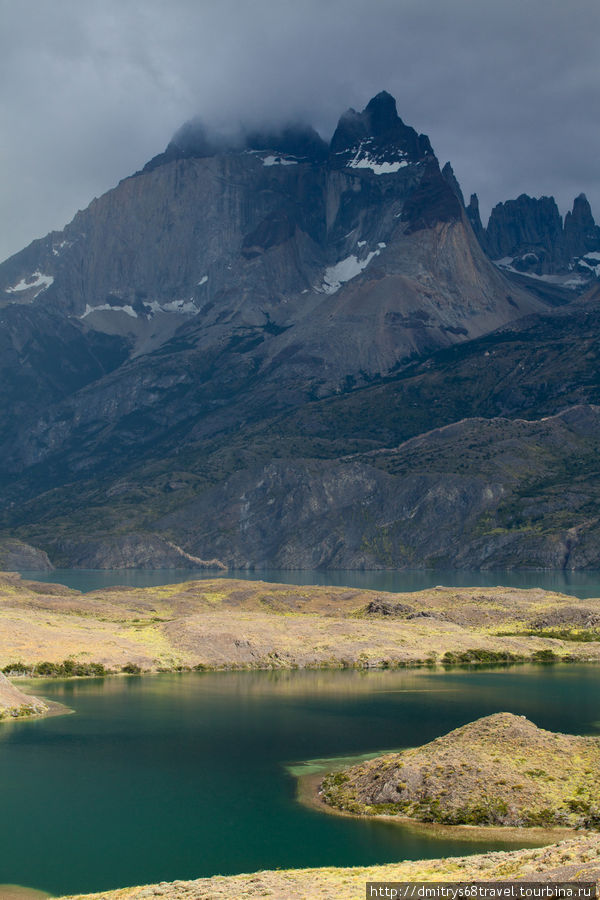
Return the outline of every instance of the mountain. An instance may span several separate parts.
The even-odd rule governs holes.
[[[559,325],[592,327],[594,300],[563,320],[552,299],[519,286],[489,260],[475,234],[450,165],[441,171],[429,140],[399,119],[393,97],[382,91],[362,110],[343,113],[329,145],[308,125],[293,122],[277,130],[215,137],[196,120],[181,128],[163,153],[80,212],[66,228],[36,241],[0,266],[0,314],[3,432],[0,438],[3,537],[34,543],[57,565],[179,565],[218,558],[228,565],[351,566],[423,565],[442,558],[446,564],[486,564],[498,554],[470,544],[459,554],[459,534],[489,513],[487,478],[510,492],[523,487],[518,475],[506,484],[483,465],[498,436],[483,429],[481,418],[502,416],[501,434],[511,434],[513,416],[562,413],[543,393],[557,380],[553,352],[545,353],[548,381],[534,390],[517,360],[505,379],[505,400],[496,407],[490,400],[489,372],[502,366],[494,336],[518,331],[525,356]],[[381,461],[360,455],[422,436],[422,452],[436,444],[431,429],[462,419],[473,419],[472,428],[489,436],[471,462],[473,478],[464,510],[423,519],[417,549],[408,554],[402,525],[386,551],[379,550],[380,530],[410,496],[453,482],[456,457],[432,479],[390,480]],[[566,565],[571,557],[540,542],[516,563]],[[571,248],[594,233],[581,203],[567,226]],[[569,395],[571,405],[596,404],[596,385],[583,374]],[[575,442],[585,457],[597,433],[592,424]],[[363,532],[345,525],[365,515],[372,525]],[[571,528],[583,514],[581,504],[573,503]],[[553,446],[551,472],[565,457]],[[514,344],[504,339],[508,357],[514,360]],[[565,340],[566,357],[580,343]]]
[[[473,229],[487,255],[506,273],[521,276],[517,283],[532,288],[531,280],[536,279],[563,290],[562,299],[566,297],[564,290],[581,292],[600,276],[600,227],[595,224],[590,205],[583,193],[575,198],[572,211],[568,212],[563,220],[553,197],[533,198],[523,193],[517,199],[498,204],[493,208],[486,229],[481,224],[477,195],[472,195],[466,212]]]

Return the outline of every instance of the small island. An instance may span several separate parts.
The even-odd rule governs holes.
[[[524,717],[502,712],[479,719],[419,747],[377,757],[326,776],[320,788],[323,801],[332,807],[355,814],[398,816],[422,822],[449,825],[532,827],[600,828],[600,738],[566,735],[543,730]]]

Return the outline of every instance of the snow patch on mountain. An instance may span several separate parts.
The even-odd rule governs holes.
[[[358,147],[353,149],[354,156],[350,161],[346,163],[346,168],[358,168],[369,169],[376,175],[392,174],[409,165],[406,152],[400,151],[392,151],[397,158],[395,159],[385,159],[380,156],[375,156],[366,145],[370,144],[373,140],[369,139],[360,143]]]
[[[583,257],[578,258],[575,262],[578,266],[582,266],[586,269],[593,273],[595,277],[600,277],[600,253],[596,252],[589,252]]]
[[[378,256],[385,244],[379,244],[378,249],[370,252],[362,259],[354,255],[349,256],[330,267],[325,270],[321,291],[328,294],[333,294],[338,291],[343,284],[351,280],[360,274],[367,267],[374,257]]]
[[[31,290],[33,288],[39,288],[34,296],[36,297],[54,283],[54,277],[49,275],[45,275],[38,271],[36,271],[26,278],[21,279],[17,284],[6,289],[6,293],[18,293]]]
[[[184,300],[175,300],[165,304],[162,304],[162,310],[168,312],[173,312],[183,314],[193,314],[197,313],[198,309],[191,297],[188,301]]]
[[[65,239],[58,244],[52,247],[52,252],[54,256],[60,256],[62,251],[65,247],[69,247],[73,244]]]
[[[492,262],[501,270],[548,283],[557,285],[575,290],[590,282],[589,279],[578,275],[564,275],[538,274],[528,271],[521,271],[512,265],[513,261],[513,257],[503,257]],[[593,270],[592,266],[587,267]]]
[[[82,320],[92,313],[98,311],[104,311],[123,312],[133,318],[138,318],[138,315],[131,305],[126,305],[119,307],[108,304],[104,304],[93,306],[86,304],[85,312],[80,317]]]
[[[263,159],[263,166],[267,166],[280,165],[285,166],[298,164],[298,160],[284,157],[282,156],[269,155]]]

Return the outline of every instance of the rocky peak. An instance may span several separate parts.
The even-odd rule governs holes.
[[[222,149],[222,142],[217,141],[214,137],[210,136],[206,127],[200,119],[196,118],[184,123],[176,132],[164,152],[152,158],[144,167],[143,171],[151,171],[174,160],[191,157],[200,158],[212,156]]]
[[[481,245],[485,248],[485,234],[481,220],[479,208],[479,203],[477,194],[473,193],[470,197],[470,201],[466,208],[466,213],[475,234]]]
[[[442,175],[448,183],[462,206],[465,206],[463,194],[450,162],[446,162],[441,171]]]
[[[426,161],[423,175],[419,184],[412,194],[406,200],[401,219],[409,224],[405,233],[409,234],[414,232],[432,228],[439,222],[455,222],[461,220],[461,204],[453,188],[440,171],[437,159],[433,156]]]
[[[384,91],[376,95],[360,113],[351,108],[342,115],[333,136],[330,147],[332,165],[339,167],[371,168],[375,171],[374,166],[390,167],[384,170],[391,172],[434,154],[429,139],[424,135],[418,135],[414,129],[406,125],[398,115],[394,98],[388,93]]]
[[[584,193],[575,198],[572,211],[566,214],[564,224],[564,238],[567,251],[571,257],[583,257],[586,253],[600,250],[600,229],[596,224],[592,214],[591,207]]]
[[[533,198],[523,194],[516,199],[499,204],[493,209],[486,230],[481,227],[477,198],[474,194],[466,211],[473,228],[484,250],[504,270],[536,278],[542,277],[571,291],[586,288],[591,278],[600,276],[600,228],[595,223],[589,203],[583,193],[575,198],[572,211],[567,213],[563,223],[554,197]]]
[[[365,115],[369,122],[371,133],[375,135],[384,134],[397,128],[398,123],[403,124],[397,113],[397,109],[396,102],[392,95],[385,91],[381,91],[369,101],[364,111]]]
[[[530,271],[540,275],[555,270],[565,263],[562,242],[562,220],[557,206],[553,197],[532,198],[522,193],[517,199],[498,204],[492,211],[486,232],[486,250],[493,259],[513,259],[512,265],[520,271],[526,272]]]
[[[227,134],[219,134],[210,131],[200,119],[194,119],[185,123],[175,134],[164,152],[155,157],[144,167],[144,171],[149,171],[177,159],[210,157],[218,154],[245,151],[271,151],[275,153],[320,162],[327,158],[328,150],[327,144],[312,127],[304,123],[289,123],[279,128],[254,129],[246,132],[241,130]]]

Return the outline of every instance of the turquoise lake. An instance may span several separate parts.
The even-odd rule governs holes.
[[[449,671],[319,671],[168,674],[87,680],[34,682],[37,693],[75,709],[75,714],[28,722],[7,723],[0,728],[0,884],[17,883],[59,894],[99,890],[128,885],[279,867],[374,864],[402,859],[455,855],[502,847],[499,843],[436,839],[398,825],[333,816],[304,806],[296,800],[296,781],[286,767],[302,761],[418,745],[480,716],[503,710],[525,715],[541,727],[575,733],[600,734],[600,667],[561,665]]]

